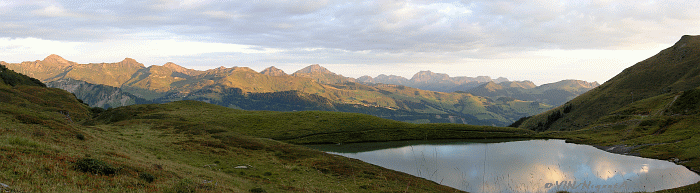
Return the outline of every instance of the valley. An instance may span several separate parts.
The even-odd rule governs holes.
[[[124,68],[136,67],[139,75],[130,78],[116,73],[106,77],[100,84],[85,84],[90,78],[81,78],[75,73],[56,74],[33,72],[35,77],[45,77],[43,81],[14,71],[3,62],[0,71],[0,158],[4,160],[1,164],[0,182],[7,185],[3,190],[18,192],[51,191],[146,191],[249,192],[329,191],[347,192],[368,191],[451,192],[460,191],[435,182],[358,161],[298,146],[302,144],[340,144],[366,142],[453,139],[563,139],[570,143],[587,144],[611,152],[670,161],[697,173],[700,169],[699,116],[698,62],[700,58],[700,36],[683,36],[674,46],[630,67],[603,84],[543,113],[524,118],[509,127],[483,126],[448,123],[415,124],[415,119],[397,121],[358,112],[348,113],[357,108],[390,118],[399,110],[451,118],[440,111],[448,111],[460,103],[461,112],[478,112],[478,108],[468,104],[483,102],[530,105],[534,102],[508,98],[542,94],[526,82],[510,83],[488,83],[479,89],[497,99],[460,92],[447,93],[421,90],[400,85],[372,84],[367,85],[349,81],[331,84],[319,83],[343,80],[327,73],[315,80],[305,77],[284,74],[271,68],[262,74],[243,67],[214,69],[209,71],[187,71],[179,68],[178,77],[150,76],[161,72],[155,66],[148,70],[128,59],[117,64]],[[65,90],[46,87],[46,79],[73,81],[62,77],[70,77],[84,82],[62,84],[123,96],[121,106],[107,109],[91,106]],[[78,67],[52,56],[44,60],[66,64],[56,69],[84,69],[111,64],[93,64]],[[695,183],[659,192],[698,192],[700,185]],[[597,84],[566,80],[560,84],[593,87]],[[132,96],[148,100],[153,104],[128,104]],[[242,104],[249,104],[270,109],[250,111]],[[173,82],[166,84],[151,84],[159,77]],[[319,65],[306,69],[312,74],[322,71]],[[357,102],[375,97],[374,103]],[[106,96],[87,92],[83,96]],[[284,87],[266,83],[283,82]],[[282,111],[274,105],[287,104]],[[428,103],[409,102],[417,98]],[[509,113],[502,105],[500,113]],[[246,103],[232,103],[227,101],[246,101]],[[298,82],[290,80],[311,80]]]

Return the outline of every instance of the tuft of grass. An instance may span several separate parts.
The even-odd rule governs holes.
[[[6,139],[7,143],[11,145],[15,145],[28,147],[35,148],[40,147],[40,144],[34,141],[23,137],[11,136]]]

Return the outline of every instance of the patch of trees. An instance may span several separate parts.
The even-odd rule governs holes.
[[[508,126],[508,127],[512,127],[516,128],[518,127],[524,122],[530,118],[532,117],[530,116],[525,116],[527,117],[523,117],[513,123]]]
[[[571,104],[566,104],[563,109],[562,111],[556,109],[553,113],[549,114],[544,122],[539,122],[535,128],[533,130],[541,132],[550,129],[552,125],[553,124],[557,121],[562,118],[567,114],[571,112],[572,108]]]

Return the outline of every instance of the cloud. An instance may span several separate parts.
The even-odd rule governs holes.
[[[46,7],[32,11],[32,13],[39,16],[50,17],[80,17],[80,15],[73,13],[72,13],[68,11],[62,7],[53,5],[51,5]]]
[[[9,37],[31,37],[55,40],[102,40],[125,34],[136,34],[146,31],[161,31],[195,40],[211,41],[286,49],[315,48],[326,48],[356,51],[368,50],[388,52],[454,52],[468,50],[477,50],[483,55],[515,50],[554,49],[628,48],[637,46],[641,42],[666,43],[684,33],[691,33],[699,29],[700,14],[696,11],[700,6],[690,1],[650,1],[643,3],[635,1],[570,1],[548,0],[531,1],[489,0],[438,1],[261,1],[253,3],[246,1],[184,1],[162,0],[157,2],[145,1],[118,1],[106,4],[87,2],[69,2],[58,1],[51,5],[27,4],[20,6],[11,6],[10,13],[18,16],[5,23],[23,26],[9,31],[0,32],[0,36]],[[57,23],[52,17],[75,17]],[[32,15],[20,14],[31,9]],[[31,33],[38,30],[42,33]]]
[[[477,67],[483,68],[487,62],[493,69],[504,63],[516,65],[522,62],[547,63],[538,69],[559,67],[555,62],[564,62],[568,65],[581,65],[594,60],[596,64],[603,59],[570,59],[547,55],[552,60],[538,61],[541,56],[527,55],[544,51],[556,52],[563,50],[584,54],[586,50],[653,50],[676,41],[682,35],[700,32],[700,4],[690,0],[647,1],[617,0],[590,0],[580,1],[546,0],[521,1],[507,0],[453,0],[433,1],[357,0],[349,1],[329,0],[315,1],[307,0],[285,1],[207,1],[183,0],[135,1],[117,0],[105,2],[56,0],[42,1],[1,1],[0,37],[15,40],[34,39],[57,42],[76,43],[82,51],[91,51],[83,48],[114,51],[111,55],[124,54],[117,57],[153,58],[153,62],[175,57],[180,57],[195,61],[212,61],[191,58],[200,55],[231,55],[245,63],[283,64],[288,62],[295,64],[311,63],[332,64],[418,66],[425,66],[442,69],[459,68],[465,73]],[[94,56],[107,56],[108,52]],[[164,47],[154,45],[172,45]]]

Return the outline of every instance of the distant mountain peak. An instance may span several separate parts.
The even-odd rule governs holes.
[[[170,69],[175,70],[185,69],[185,68],[176,64],[172,62],[168,62],[162,66],[168,68]]]
[[[493,80],[494,82],[498,83],[505,82],[509,82],[509,79],[508,79],[504,77],[498,77],[497,79]]]
[[[374,78],[370,77],[372,76],[365,75],[360,77],[356,80],[359,82],[364,83],[373,83],[375,82]]]
[[[66,60],[60,56],[59,56],[55,54],[52,54],[48,56],[43,60]]]
[[[125,59],[120,62],[123,63],[136,64],[140,62],[138,62],[132,58],[123,58]]]
[[[43,62],[48,63],[58,64],[69,65],[71,62],[63,58],[62,57],[55,54],[52,54],[48,56],[43,60]]]
[[[503,89],[503,86],[492,81],[489,81],[489,82],[481,86],[484,88],[488,90],[493,92],[494,91]]]
[[[128,66],[144,68],[146,67],[142,64],[138,62],[135,59],[129,58],[128,57],[126,58],[117,64],[119,64],[124,66]]]
[[[269,67],[260,72],[262,74],[263,74],[270,76],[282,76],[287,75],[284,71],[273,66]]]
[[[306,74],[320,73],[327,74],[334,74],[334,73],[323,67],[318,64],[315,64],[308,66],[295,72],[295,74],[299,73]]]
[[[446,80],[450,78],[449,75],[442,73],[435,73],[431,71],[427,70],[428,71],[421,71],[415,74],[411,79],[411,81],[416,82],[425,82],[433,80]]]

